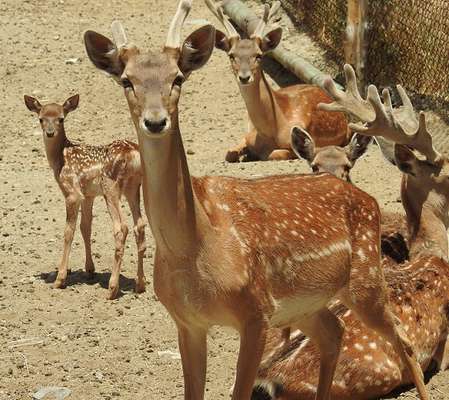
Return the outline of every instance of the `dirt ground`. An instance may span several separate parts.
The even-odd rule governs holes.
[[[46,160],[37,118],[26,109],[23,103],[23,94],[32,94],[44,101],[61,101],[75,93],[81,94],[80,108],[67,118],[66,127],[68,136],[92,144],[106,143],[118,138],[136,139],[122,90],[91,66],[83,48],[82,35],[87,28],[108,34],[111,21],[116,18],[122,20],[131,39],[141,46],[159,47],[163,43],[168,25],[175,8],[175,0],[98,0],[94,2],[77,0],[3,0],[0,4],[0,45],[2,57],[0,77],[2,137],[0,145],[0,400],[28,400],[41,386],[56,385],[69,388],[75,400],[120,399],[131,400],[181,398],[183,391],[182,371],[177,348],[175,327],[165,310],[155,297],[152,288],[152,269],[154,242],[148,229],[145,268],[148,284],[146,293],[137,296],[133,291],[137,252],[131,234],[128,238],[121,281],[122,296],[114,302],[106,301],[106,289],[113,257],[111,225],[103,200],[97,199],[94,211],[93,241],[94,257],[98,274],[94,282],[87,282],[83,274],[84,252],[80,233],[76,233],[70,263],[72,271],[66,290],[53,290],[51,284],[61,253],[65,216],[63,200]],[[181,126],[192,174],[225,174],[239,176],[255,176],[308,170],[304,162],[271,162],[228,165],[224,163],[225,150],[239,141],[246,128],[246,113],[226,57],[216,50],[207,66],[193,75],[184,86],[180,107]],[[238,341],[234,332],[215,328],[209,337],[209,362],[206,399],[228,398],[233,379]],[[376,148],[372,148],[367,156],[356,165],[352,174],[354,182],[375,196],[383,208],[398,210],[399,174],[382,160]],[[304,35],[294,35],[291,26],[286,33],[285,46],[322,66],[321,54]],[[428,385],[434,399],[449,399],[449,371],[433,376]],[[211,18],[202,1],[196,0],[184,32]],[[416,390],[398,394],[398,398],[416,398]],[[66,64],[68,59],[80,59],[74,64]],[[131,218],[126,208],[130,227]]]

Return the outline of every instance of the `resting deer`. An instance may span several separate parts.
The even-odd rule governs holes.
[[[365,154],[369,145],[372,141],[372,138],[356,133],[352,136],[350,143],[346,146],[329,145],[322,147],[316,146],[314,139],[304,130],[299,127],[293,127],[291,134],[291,146],[297,157],[305,159],[309,164],[314,173],[328,172],[341,179],[351,182],[350,171],[354,166],[356,161]]]
[[[72,96],[61,105],[54,103],[43,105],[35,98],[24,95],[26,107],[38,115],[42,130],[47,159],[65,199],[66,211],[66,225],[64,233],[64,245],[62,258],[54,284],[54,288],[63,288],[66,284],[70,250],[76,226],[77,217],[81,206],[81,221],[80,228],[85,247],[85,270],[89,277],[93,276],[95,269],[91,251],[92,210],[95,197],[104,196],[113,224],[115,247],[114,263],[109,283],[109,300],[118,296],[120,271],[128,229],[120,207],[120,197],[124,194],[132,212],[138,255],[136,286],[136,292],[143,292],[145,288],[145,278],[143,268],[143,258],[146,247],[144,230],[145,224],[140,212],[140,189],[142,177],[140,155],[136,144],[126,140],[118,140],[103,146],[91,146],[72,143],[66,136],[64,122],[67,115],[78,107],[79,95]]]
[[[336,103],[324,107],[330,110],[346,111],[367,125],[352,125],[354,130],[376,137],[386,157],[403,172],[401,194],[409,230],[410,261],[398,266],[384,259],[386,276],[390,291],[390,299],[396,315],[413,341],[418,359],[423,370],[427,369],[432,359],[436,360],[439,368],[443,370],[449,366],[449,274],[447,236],[449,225],[449,162],[433,149],[431,133],[425,127],[425,117],[422,113],[418,122],[410,101],[402,88],[398,87],[404,106],[392,109],[388,93],[384,91],[384,105],[380,100],[375,87],[370,87],[368,100],[363,100],[358,92],[353,69],[345,66],[348,88],[346,93],[338,91],[328,80],[326,84]],[[368,399],[380,397],[399,387],[410,383],[411,379],[402,361],[393,353],[391,344],[382,339],[340,304],[332,311],[344,320],[347,329],[343,339],[341,352],[331,392],[333,400]],[[273,398],[281,400],[313,399],[317,388],[319,354],[315,346],[296,330],[287,344],[279,331],[271,330],[265,351],[267,356],[259,373],[260,387],[254,392],[254,399],[264,388]],[[408,146],[419,151],[426,159],[419,160]],[[389,138],[393,143],[388,142],[383,138]]]
[[[87,31],[84,38],[88,55],[96,67],[111,74],[123,87],[138,137],[144,176],[143,181],[145,208],[155,240],[154,286],[156,294],[176,323],[184,376],[185,399],[203,399],[206,379],[207,333],[212,325],[231,326],[239,332],[241,338],[233,400],[249,400],[263,351],[268,326],[286,327],[296,323],[319,344],[322,359],[317,399],[327,400],[344,329],[340,321],[326,306],[332,298],[338,297],[368,324],[393,343],[397,352],[408,366],[423,398],[427,399],[422,374],[405,331],[395,320],[389,306],[379,255],[379,209],[374,199],[359,189],[330,175],[291,175],[252,179],[242,179],[219,176],[192,177],[189,172],[178,121],[178,106],[183,80],[207,62],[214,48],[215,30],[211,25],[202,26],[181,42],[181,28],[191,7],[191,1],[181,0],[170,26],[166,43],[160,52],[144,52],[127,42],[123,29],[119,23],[113,23],[114,42],[94,31]]]
[[[269,29],[267,33],[264,32],[267,25],[277,12],[280,6],[279,2],[273,3],[271,10],[266,4],[264,16],[249,39],[242,39],[225,14],[220,3],[215,4],[212,0],[206,0],[206,4],[223,25],[227,33],[216,30],[216,47],[226,52],[230,58],[232,70],[236,78],[248,112],[249,120],[249,129],[241,144],[227,152],[226,160],[230,162],[236,162],[243,158],[250,160],[283,160],[297,158],[291,147],[290,133],[293,126],[299,126],[307,131],[319,147],[331,145],[342,146],[347,144],[350,137],[345,116],[340,114],[324,112],[317,109],[317,103],[331,101],[322,89],[313,85],[295,85],[275,90],[269,84],[264,74],[261,64],[262,58],[266,53],[275,49],[281,40],[282,28],[278,27]]]

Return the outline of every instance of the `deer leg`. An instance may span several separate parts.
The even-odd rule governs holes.
[[[320,370],[316,396],[316,400],[330,400],[332,383],[340,351],[344,330],[344,323],[327,308],[323,308],[308,318],[305,322],[301,321],[298,325],[301,331],[313,341],[316,343],[320,351]]]
[[[268,157],[268,160],[278,160],[276,161],[287,160],[295,159],[297,158],[295,154],[290,150],[284,149],[276,149],[271,152]]]
[[[69,195],[66,199],[66,224],[64,232],[64,241],[63,254],[56,279],[54,283],[54,288],[63,288],[66,283],[68,268],[69,256],[76,226],[76,222],[79,210],[80,203],[79,199]]]
[[[119,196],[115,194],[105,196],[108,210],[112,220],[115,245],[114,264],[113,264],[111,276],[109,282],[109,290],[108,299],[112,300],[117,297],[119,289],[119,283],[120,271],[124,253],[124,248],[127,235],[128,229],[125,223],[120,209]]]
[[[237,370],[235,383],[232,398],[232,400],[246,400],[250,399],[259,366],[262,358],[267,332],[266,322],[262,319],[257,319],[248,321],[240,333],[240,347],[237,365]]]
[[[145,278],[143,266],[143,261],[146,248],[145,239],[145,223],[143,218],[141,214],[140,205],[140,185],[138,185],[136,189],[135,186],[132,191],[128,191],[126,194],[127,200],[129,204],[133,218],[134,223],[134,227],[133,229],[137,246],[138,258],[137,273],[135,289],[136,293],[141,293],[145,291],[146,280]]]
[[[248,152],[246,138],[244,138],[240,143],[239,145],[235,147],[230,149],[227,153],[225,159],[228,162],[234,163],[240,161],[240,157],[245,155]]]
[[[80,228],[84,243],[85,247],[85,270],[89,278],[93,277],[95,270],[94,263],[92,259],[91,246],[92,215],[92,211],[94,199],[93,197],[87,197],[82,201],[81,206],[81,217]]]
[[[200,329],[193,330],[179,325],[178,328],[178,343],[181,355],[184,380],[184,400],[203,400],[205,387],[207,360],[207,331]]]

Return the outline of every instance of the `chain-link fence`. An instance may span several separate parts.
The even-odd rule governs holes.
[[[445,120],[449,122],[449,0],[372,0],[369,2],[367,39],[366,81],[381,87],[400,83],[410,92],[414,94],[414,101],[419,103],[418,107],[431,109],[442,115]],[[329,57],[343,65],[344,59],[343,41],[346,26],[347,0],[281,0],[284,7],[296,23],[310,32],[313,36],[328,52]]]

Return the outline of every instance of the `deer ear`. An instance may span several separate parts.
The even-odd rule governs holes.
[[[273,50],[277,47],[281,40],[282,36],[282,29],[283,28],[279,27],[272,30],[266,34],[265,35],[262,40],[260,46],[261,50],[265,53]]]
[[[313,140],[307,132],[303,129],[299,127],[293,127],[291,133],[291,143],[292,149],[298,157],[298,158],[302,158],[306,160],[310,163],[312,162],[315,156],[315,145]]]
[[[216,29],[215,36],[215,46],[216,48],[225,52],[228,53],[231,48],[231,45],[229,40],[227,36],[221,31]]]
[[[89,58],[97,68],[111,75],[116,78],[120,78],[123,72],[124,66],[120,59],[118,49],[112,41],[106,37],[96,32],[89,30],[85,32],[84,37],[85,48]]]
[[[65,115],[66,115],[70,112],[75,110],[78,106],[79,102],[79,94],[77,94],[75,95],[70,97],[64,102],[63,107]]]
[[[215,43],[215,28],[211,25],[206,25],[191,33],[184,42],[181,51],[181,53],[178,65],[180,69],[185,76],[188,76],[191,72],[200,68],[207,63],[212,53]]]
[[[409,174],[416,177],[418,170],[418,165],[417,165],[419,161],[415,155],[412,150],[410,150],[407,146],[403,145],[396,144],[394,148],[394,152],[396,163],[400,171],[406,174]]]
[[[27,95],[24,95],[24,100],[25,104],[30,111],[37,113],[39,113],[42,108],[42,106],[40,102],[35,98]]]
[[[348,159],[353,163],[365,154],[369,146],[373,139],[372,137],[355,133],[352,137],[347,150]]]

